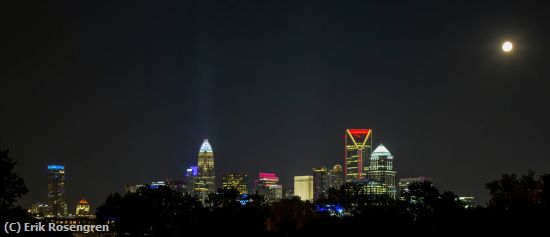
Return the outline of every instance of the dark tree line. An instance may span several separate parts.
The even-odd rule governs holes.
[[[486,219],[491,220],[491,225],[496,227],[500,226],[504,226],[518,230],[524,231],[541,232],[550,233],[550,174],[544,174],[537,178],[533,172],[529,172],[525,175],[519,176],[506,174],[502,176],[500,180],[496,180],[486,184],[488,190],[491,197],[486,209],[483,209]]]
[[[143,188],[134,193],[118,194],[109,195],[96,212],[98,224],[108,223],[119,236],[313,236],[387,234],[434,234],[443,235],[487,233],[491,235],[518,233],[522,236],[533,233],[547,235],[550,231],[550,175],[546,174],[536,177],[533,171],[521,176],[506,174],[499,179],[485,184],[491,198],[485,207],[466,208],[453,192],[441,192],[430,182],[414,183],[397,199],[385,196],[368,195],[360,184],[347,183],[338,189],[329,189],[323,197],[314,203],[302,201],[296,198],[283,200],[269,204],[260,195],[250,195],[244,198],[235,190],[221,189],[209,196],[203,205],[196,196],[184,195],[167,187]],[[8,151],[0,151],[0,221],[31,221],[25,210],[17,204],[17,200],[27,192],[24,182],[13,170],[16,163],[8,157]],[[325,207],[338,207],[328,211]]]
[[[196,196],[184,195],[167,187],[161,186],[154,189],[143,187],[134,192],[123,195],[116,193],[109,196],[103,205],[97,208],[97,220],[101,223],[111,223],[119,235],[141,236],[145,235],[160,236],[212,236],[218,233],[222,233],[226,236],[247,235],[262,235],[264,223],[269,212],[268,207],[262,197],[251,195],[248,205],[241,205],[239,193],[235,190],[229,189],[219,190],[217,194],[210,194],[204,206]]]
[[[454,193],[446,191],[441,193],[431,182],[412,183],[408,190],[397,199],[381,195],[368,195],[362,185],[347,183],[338,189],[329,189],[321,199],[314,203],[302,201],[296,198],[283,200],[269,204],[260,196],[250,194],[246,204],[242,206],[240,196],[236,190],[221,189],[215,194],[211,194],[204,205],[194,196],[182,195],[163,186],[156,189],[143,188],[134,193],[110,195],[104,204],[98,208],[97,217],[100,222],[114,221],[114,229],[121,235],[139,236],[143,235],[164,236],[213,236],[217,235],[230,236],[304,236],[355,235],[363,233],[377,234],[382,233],[473,234],[483,230],[494,234],[515,231],[526,233],[548,232],[550,228],[549,195],[549,175],[543,175],[537,178],[531,172],[523,176],[507,175],[486,185],[491,197],[487,207],[466,208]],[[327,206],[338,206],[343,210],[340,214],[323,210]]]

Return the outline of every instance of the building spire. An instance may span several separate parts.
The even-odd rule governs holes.
[[[200,153],[207,152],[213,152],[213,150],[209,142],[208,143],[208,139],[204,139],[204,140],[200,148]]]

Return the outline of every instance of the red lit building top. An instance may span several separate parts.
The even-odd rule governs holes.
[[[259,175],[259,179],[272,180],[277,181],[279,180],[278,176],[274,173],[266,173],[260,172]]]

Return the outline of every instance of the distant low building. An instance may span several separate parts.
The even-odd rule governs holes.
[[[420,177],[412,177],[400,178],[398,184],[398,192],[400,195],[404,192],[407,192],[408,190],[408,186],[413,183],[416,182],[422,182],[431,181],[431,178],[423,176],[418,176]]]
[[[355,184],[360,186],[363,191],[364,194],[373,195],[386,195],[388,194],[388,190],[386,186],[382,183],[379,181],[375,180],[371,180],[367,178],[363,178],[359,179],[355,179],[349,183]]]
[[[157,189],[157,188],[162,186],[166,186],[166,183],[163,181],[153,181],[149,186],[149,188],[153,189]]]
[[[460,196],[459,199],[463,204],[464,206],[464,208],[471,208],[475,207],[475,197],[471,196]]]
[[[171,188],[171,189],[179,192],[182,193],[182,194],[187,192],[187,187],[184,181],[180,180],[172,179],[166,179],[164,182],[167,187]]]
[[[158,187],[165,186],[171,188],[171,189],[182,193],[182,194],[187,192],[188,191],[187,186],[186,186],[184,181],[171,179],[165,179],[167,180],[154,181],[150,183],[152,184],[142,184],[126,185],[125,188],[125,192],[130,193],[134,193],[139,189],[144,187],[153,189],[157,189]]]
[[[268,193],[265,197],[267,202],[276,202],[282,199],[282,189],[283,191],[282,185],[270,185],[268,188],[269,192]]]
[[[90,212],[90,206],[87,201],[83,198],[77,203],[75,214],[78,217],[90,217],[94,215]]]
[[[148,187],[148,185],[146,184],[136,184],[132,185],[126,185],[125,188],[125,193],[134,193],[140,188],[144,187]]]
[[[305,201],[309,201],[313,200],[313,176],[294,176],[294,195],[300,197],[301,200]]]
[[[95,216],[79,216],[69,215],[71,216],[55,217],[37,218],[45,225],[49,225],[46,223],[54,223],[58,225],[66,225],[70,226],[83,225],[96,225],[96,223]],[[114,236],[110,234],[112,233],[106,233],[99,235],[94,235],[91,233],[86,234],[82,232],[78,232],[76,231],[70,236]],[[109,228],[108,225],[101,225],[102,228]]]
[[[36,217],[44,217],[47,215],[48,215],[50,209],[48,205],[49,204],[41,203],[34,203],[36,204],[32,204],[31,208],[28,211],[31,216]]]
[[[283,199],[292,199],[294,197],[294,193],[293,188],[290,188],[288,187],[283,189]]]

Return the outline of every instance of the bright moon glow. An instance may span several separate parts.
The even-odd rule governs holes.
[[[513,44],[512,43],[507,41],[508,42],[504,42],[502,46],[502,50],[505,52],[509,52],[512,51],[513,47]]]

